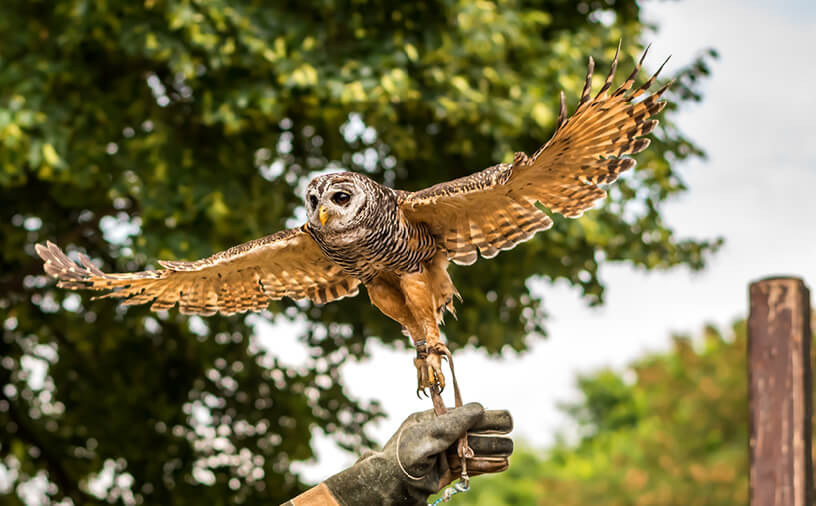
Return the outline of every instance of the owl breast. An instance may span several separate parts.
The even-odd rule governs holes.
[[[327,257],[342,268],[347,274],[367,283],[383,272],[403,273],[420,271],[423,263],[433,258],[438,249],[438,245],[428,226],[423,223],[411,223],[404,218],[390,189],[383,187],[375,205],[368,205],[363,211],[364,215],[359,226],[342,234],[342,237],[326,237],[318,231],[308,228],[309,232]]]

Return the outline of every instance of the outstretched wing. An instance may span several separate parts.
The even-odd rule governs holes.
[[[340,267],[329,261],[306,231],[301,228],[287,230],[239,245],[204,259],[192,262],[174,261],[158,261],[163,270],[107,274],[98,269],[85,255],[79,254],[81,266],[70,260],[60,248],[49,241],[46,245],[36,244],[35,249],[44,262],[44,271],[59,280],[58,287],[72,289],[113,290],[96,298],[112,297],[126,299],[123,304],[132,305],[152,302],[151,309],[155,311],[171,309],[178,302],[181,313],[188,314],[211,315],[217,312],[225,314],[264,310],[272,299],[279,299],[285,296],[295,299],[308,298],[319,304],[357,294],[359,281],[343,273]]]
[[[648,92],[663,66],[640,87],[628,94],[645,57],[646,52],[623,84],[612,93],[608,94],[617,65],[617,53],[603,87],[594,98],[589,98],[594,61],[590,58],[586,82],[576,112],[567,120],[563,92],[561,96],[561,108],[554,136],[531,157],[517,152],[512,164],[500,164],[468,176],[436,185],[414,193],[400,192],[400,207],[409,220],[428,224],[454,262],[469,265],[477,260],[477,249],[484,258],[492,258],[501,250],[510,248],[552,225],[551,219],[535,205],[537,201],[551,210],[568,217],[578,217],[607,193],[597,185],[613,182],[619,174],[635,165],[635,160],[622,156],[640,152],[649,145],[650,139],[640,137],[649,134],[659,122],[650,118],[662,110],[667,102],[658,100],[671,83],[641,100],[635,100]]]

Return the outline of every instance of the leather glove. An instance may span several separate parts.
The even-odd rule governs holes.
[[[469,476],[504,471],[508,466],[508,459],[513,449],[513,441],[504,435],[512,431],[512,419],[508,411],[485,411],[479,403],[471,403],[436,417],[432,410],[409,415],[381,452],[370,452],[362,456],[355,465],[327,479],[324,483],[342,506],[369,504],[424,506],[429,495],[437,492],[457,477],[461,471],[461,462],[456,452],[457,441],[466,431],[469,435],[468,443],[474,452],[474,458],[466,460]]]

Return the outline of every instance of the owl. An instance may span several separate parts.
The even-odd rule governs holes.
[[[272,299],[309,299],[317,305],[356,295],[363,284],[373,305],[400,324],[416,348],[417,392],[439,392],[446,386],[441,361],[451,355],[440,337],[439,325],[446,311],[454,314],[454,298],[459,295],[447,271],[449,262],[470,266],[480,257],[490,259],[552,226],[553,222],[537,205],[574,219],[607,194],[599,185],[611,183],[624,171],[633,167],[636,160],[623,156],[641,152],[650,142],[646,136],[658,125],[655,117],[667,103],[659,99],[671,83],[649,94],[660,69],[640,87],[632,89],[646,52],[622,86],[609,93],[618,61],[617,53],[601,90],[592,98],[590,92],[594,64],[591,57],[584,87],[574,114],[568,119],[563,94],[556,128],[552,138],[531,156],[516,152],[512,163],[502,163],[458,179],[413,192],[391,189],[359,173],[346,172],[323,175],[312,180],[305,191],[306,224],[257,239],[197,261],[159,261],[160,269],[129,273],[103,273],[82,253],[75,264],[56,244],[35,245],[46,273],[58,279],[59,288],[109,291],[98,298],[122,298],[125,305],[151,303],[151,310],[167,310],[178,304],[181,313],[202,315],[243,313],[264,310]]]

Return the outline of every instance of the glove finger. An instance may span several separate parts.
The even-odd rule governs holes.
[[[481,419],[484,409],[479,403],[470,403],[458,408],[455,408],[444,414],[407,428],[401,440],[399,450],[401,455],[418,460],[442,453]]]
[[[504,472],[509,466],[509,459],[505,457],[497,457],[493,458],[481,457],[466,460],[467,461],[468,476],[474,476],[482,474]],[[448,455],[448,463],[451,473],[458,476],[461,472],[461,459],[455,455]]]
[[[503,410],[485,410],[481,420],[474,425],[470,432],[478,432],[498,434],[505,434],[511,432],[513,428],[513,420],[509,411]]]
[[[478,459],[468,460],[468,473],[472,475],[504,472],[509,466],[509,460],[505,457],[500,459]]]
[[[468,446],[473,450],[475,457],[508,457],[513,453],[514,445],[512,438],[504,436],[492,436],[468,433]],[[448,453],[457,454],[457,445],[455,444],[448,449]]]

